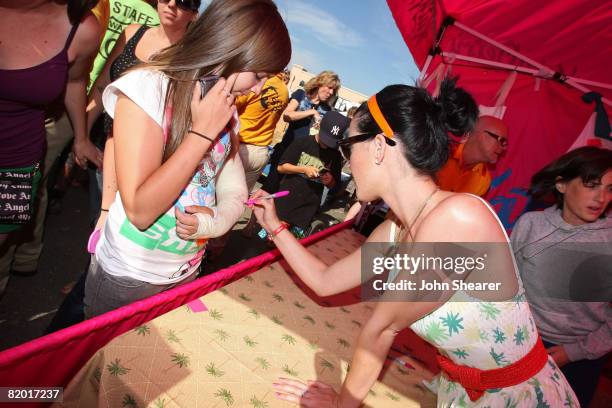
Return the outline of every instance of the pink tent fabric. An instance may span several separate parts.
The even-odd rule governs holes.
[[[226,285],[280,259],[279,250],[273,250],[184,285],[99,316],[76,325],[0,352],[0,386],[28,387],[43,386],[65,387],[72,378],[94,353],[114,338],[165,313]],[[353,221],[348,221],[329,228],[302,240],[303,245],[307,245],[318,241],[350,226]],[[22,404],[18,407],[35,407],[46,405],[40,403]]]
[[[458,22],[516,51],[562,75],[603,83],[612,84],[611,66],[612,62],[612,8],[607,0],[532,1],[525,0],[388,0],[388,4],[398,27],[418,66],[422,69],[445,16],[452,16]],[[506,227],[510,228],[529,203],[526,193],[530,177],[543,166],[569,149],[585,127],[594,110],[594,104],[589,105],[581,100],[582,92],[570,86],[551,79],[542,79],[520,72],[505,102],[507,107],[504,118],[509,127],[510,149],[495,167],[492,186],[487,198],[495,207]],[[451,74],[460,76],[459,84],[471,92],[481,105],[494,105],[496,93],[511,71],[457,59],[452,62],[452,55],[443,57],[437,54],[426,71],[431,74],[441,62],[451,65]],[[518,67],[533,67],[525,62],[451,24],[445,31],[440,44],[441,51],[503,63]],[[612,89],[584,84],[588,88],[612,101]]]

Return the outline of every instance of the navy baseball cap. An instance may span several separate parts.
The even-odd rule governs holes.
[[[324,115],[320,123],[319,140],[328,147],[335,149],[338,149],[338,141],[343,138],[344,133],[348,128],[351,120],[336,111],[330,111]]]

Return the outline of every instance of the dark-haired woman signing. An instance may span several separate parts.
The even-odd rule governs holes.
[[[535,322],[549,352],[564,373],[583,407],[588,407],[596,388],[606,355],[612,350],[612,310],[609,304],[611,298],[612,218],[608,212],[612,199],[612,151],[593,147],[583,147],[565,154],[536,173],[531,180],[531,194],[537,198],[555,196],[557,204],[544,210],[524,214],[513,228],[512,243],[520,273],[525,284],[527,299],[533,312]]]
[[[477,116],[477,107],[470,95],[454,86],[453,81],[445,81],[439,97],[434,99],[424,89],[401,85],[388,86],[372,97],[357,110],[349,129],[349,137],[339,143],[344,155],[349,160],[356,183],[359,201],[372,201],[382,197],[397,217],[397,221],[387,220],[374,230],[366,242],[412,243],[492,244],[503,264],[493,264],[481,271],[474,270],[459,282],[466,284],[494,279],[501,284],[499,290],[485,292],[468,289],[444,290],[437,294],[427,290],[407,295],[406,299],[385,301],[392,291],[385,292],[359,336],[348,373],[339,394],[328,385],[317,382],[306,384],[296,380],[281,379],[274,385],[279,398],[299,403],[306,407],[358,407],[379,375],[388,352],[398,332],[408,327],[437,348],[443,372],[438,389],[438,406],[537,406],[539,402],[553,406],[576,402],[574,394],[553,361],[547,356],[532,320],[528,305],[522,298],[522,292],[505,231],[492,209],[480,198],[472,195],[439,191],[432,177],[448,159],[448,130],[460,135],[471,129]],[[272,200],[259,200],[254,210],[260,224],[272,234],[275,243],[293,269],[308,286],[321,296],[336,294],[368,282],[362,282],[361,256],[368,254],[363,247],[333,265],[327,266],[312,255],[283,227],[276,214]],[[393,280],[396,271],[392,267],[388,276]],[[259,190],[254,199],[268,193]]]

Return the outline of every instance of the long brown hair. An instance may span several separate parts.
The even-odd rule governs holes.
[[[192,23],[183,37],[173,45],[163,50],[151,59],[144,67],[160,71],[170,78],[165,103],[171,105],[173,110],[171,131],[164,155],[164,161],[178,148],[191,124],[191,115],[190,106],[196,79],[207,75],[214,74],[227,78],[231,74],[241,72],[262,72],[273,73],[280,72],[288,64],[291,57],[291,46],[288,31],[274,3],[270,0],[213,0],[198,19]]]

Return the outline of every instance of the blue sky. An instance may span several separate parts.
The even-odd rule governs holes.
[[[323,70],[332,70],[339,74],[343,85],[367,95],[373,94],[389,84],[400,83],[413,84],[419,72],[396,26],[386,2],[381,0],[275,0],[290,32],[293,47],[292,64],[302,65],[311,72],[317,73]]]

